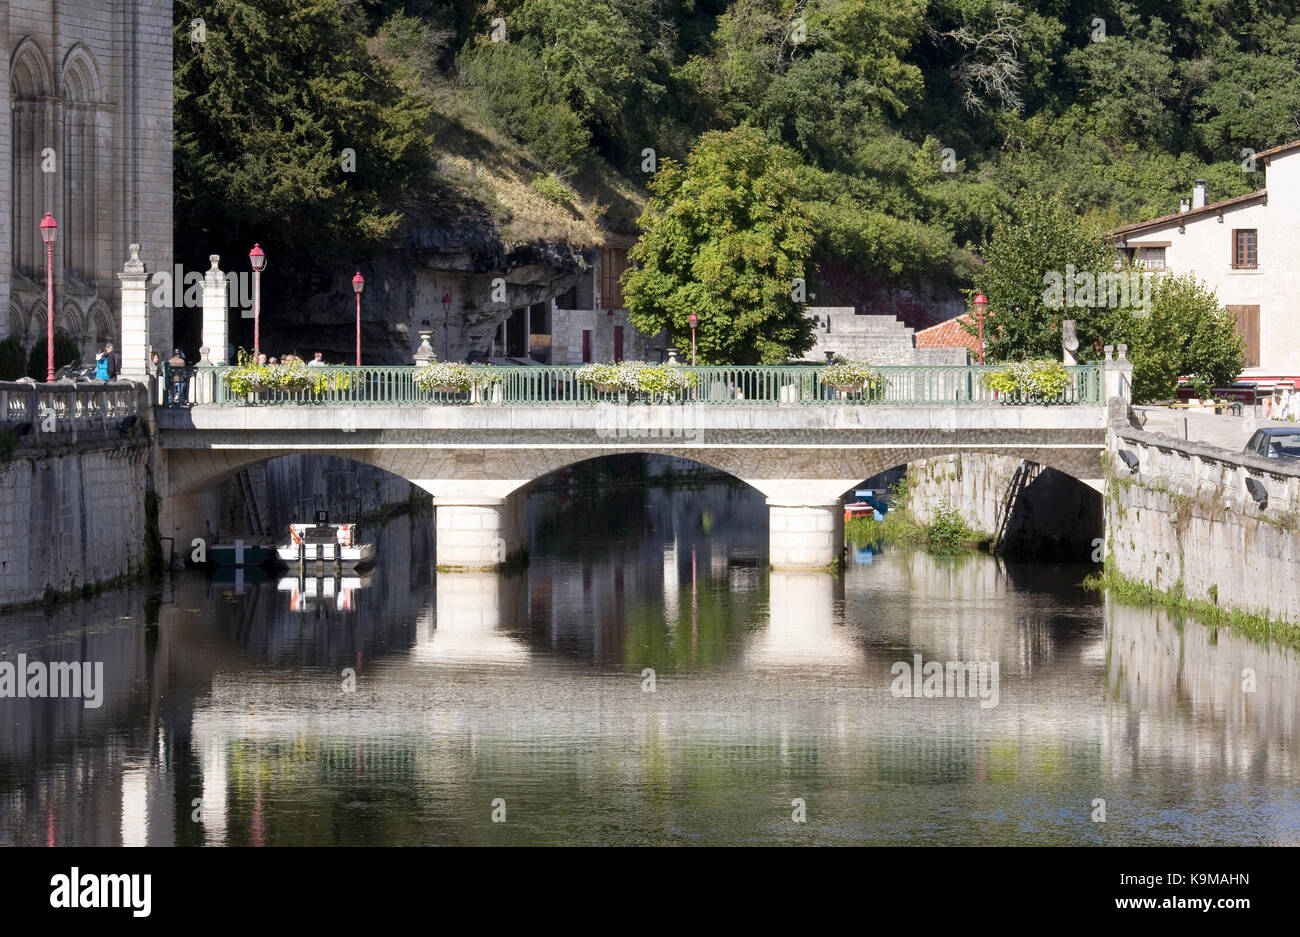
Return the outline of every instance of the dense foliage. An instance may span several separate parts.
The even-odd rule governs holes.
[[[1139,403],[1172,398],[1179,376],[1196,374],[1217,385],[1232,382],[1244,364],[1244,344],[1236,334],[1234,317],[1220,305],[1216,295],[1193,277],[1145,274],[1133,268],[1118,268],[1100,230],[1069,211],[1059,199],[1022,199],[1012,212],[999,217],[984,264],[974,279],[989,301],[984,330],[986,356],[989,360],[1060,359],[1063,319],[1075,320],[1079,361],[1100,360],[1104,345],[1128,344],[1133,367],[1133,399]],[[985,385],[1002,392],[1025,390],[1012,368]],[[1069,294],[1052,287],[1068,278],[1073,282]],[[1062,302],[1085,293],[1086,302]],[[1126,288],[1109,290],[1112,277]]]
[[[1207,178],[1212,200],[1252,192],[1263,180],[1249,154],[1300,135],[1300,7],[1271,0],[339,0],[177,0],[176,13],[177,252],[198,266],[210,251],[245,253],[252,240],[280,240],[271,256],[285,274],[378,247],[400,222],[403,193],[438,187],[425,157],[441,155],[426,118],[462,126],[466,115],[438,112],[439,88],[532,154],[533,167],[577,188],[611,170],[651,198],[646,227],[659,244],[640,259],[662,272],[670,237],[656,221],[682,217],[672,201],[691,193],[691,164],[719,133],[753,153],[781,153],[781,192],[808,220],[789,229],[801,243],[768,271],[748,270],[748,284],[714,284],[689,301],[738,300],[747,289],[771,290],[802,264],[812,291],[817,267],[835,265],[878,282],[927,285],[942,291],[975,286],[978,261],[999,216],[1021,223],[1069,215],[1094,231],[1175,211],[1196,178]],[[803,341],[787,326],[786,285],[765,299],[773,334],[717,310],[705,331],[702,360],[720,360],[733,350],[767,360]],[[669,297],[654,271],[633,288],[645,316],[671,323],[674,341],[685,344],[678,314],[690,297]],[[1028,355],[1055,353],[1055,332],[1009,319],[997,341]],[[1025,263],[1059,263],[1085,245],[1067,230]],[[720,233],[695,227],[681,245],[723,244]],[[558,206],[562,188],[543,181],[537,189]],[[467,132],[478,148],[462,155],[473,163],[491,144]],[[356,172],[339,168],[345,147],[356,152]],[[192,20],[206,22],[206,41],[192,41]],[[444,199],[450,221],[464,204]],[[730,184],[713,172],[712,192]]]
[[[686,347],[691,341],[690,315],[696,315],[696,363],[781,363],[813,346],[812,324],[793,297],[797,281],[805,280],[813,241],[812,224],[798,196],[797,182],[787,150],[769,143],[753,128],[706,134],[684,165],[665,159],[650,184],[653,196],[640,220],[643,235],[628,256],[636,265],[624,277],[624,297],[632,324],[650,336],[666,328],[672,341]]]

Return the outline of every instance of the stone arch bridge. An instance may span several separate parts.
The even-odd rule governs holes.
[[[260,461],[291,454],[320,453],[367,463],[404,478],[434,496],[438,563],[446,568],[487,569],[523,544],[525,488],[542,476],[584,460],[621,453],[656,453],[689,459],[730,474],[766,495],[770,513],[770,562],[774,568],[820,568],[835,563],[843,546],[842,496],[866,478],[915,460],[959,453],[990,453],[1014,456],[1056,469],[1101,490],[1106,442],[1106,408],[1099,399],[1067,405],[950,405],[880,401],[865,405],[796,405],[750,401],[745,406],[701,401],[652,405],[600,402],[442,406],[317,404],[268,406],[203,404],[158,409],[160,532],[181,545],[206,534],[214,487],[240,470]],[[1119,387],[1120,375],[1107,368],[1105,382]]]

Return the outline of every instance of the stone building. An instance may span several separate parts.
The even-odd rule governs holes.
[[[0,112],[0,250],[0,308],[8,310],[1,326],[4,336],[17,336],[28,350],[46,334],[46,256],[38,225],[48,210],[59,225],[53,258],[55,325],[78,345],[84,359],[121,329],[117,274],[128,257],[128,245],[137,242],[150,272],[172,270],[172,3],[168,0],[5,0],[0,3],[0,99],[8,102]],[[152,345],[170,349],[173,309],[151,308]]]
[[[1191,274],[1216,291],[1218,300],[1235,316],[1238,333],[1246,344],[1245,380],[1262,381],[1300,378],[1300,310],[1296,300],[1300,276],[1300,140],[1257,153],[1256,159],[1265,170],[1267,187],[1243,196],[1212,202],[1205,181],[1197,181],[1190,198],[1183,198],[1180,212],[1120,227],[1110,235],[1120,253],[1158,273]]]

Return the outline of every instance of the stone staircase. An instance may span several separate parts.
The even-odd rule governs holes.
[[[918,358],[913,342],[914,330],[893,315],[855,315],[852,307],[809,307],[808,312],[816,321],[815,330],[816,344],[803,358],[810,361],[824,361],[827,350],[847,359],[881,365],[910,365],[916,363]]]

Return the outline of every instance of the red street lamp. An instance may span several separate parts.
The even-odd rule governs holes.
[[[444,361],[449,361],[449,313],[452,302],[452,295],[445,290],[441,300],[444,311]]]
[[[364,286],[364,279],[361,274],[357,271],[351,282],[356,296],[356,366],[361,367],[361,317],[360,306],[361,296]]]
[[[260,352],[260,276],[266,265],[266,257],[259,244],[255,243],[254,247],[250,252],[249,257],[254,276],[253,304],[254,308],[254,344],[253,355],[255,362]]]
[[[978,292],[973,301],[978,328],[979,364],[983,366],[984,360],[983,322],[989,302],[982,292]]]
[[[53,247],[57,237],[57,224],[51,213],[47,212],[40,223],[40,233],[47,250],[47,382],[54,382],[54,321],[52,267],[52,255]]]
[[[691,355],[691,365],[695,367],[696,361],[696,330],[699,319],[696,314],[692,312],[688,318],[692,336]]]

